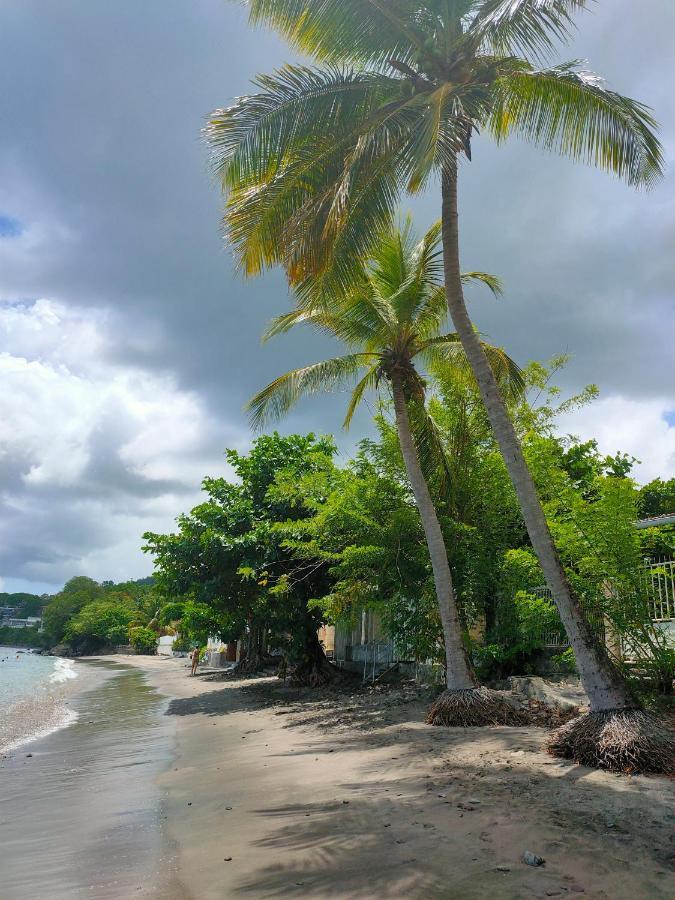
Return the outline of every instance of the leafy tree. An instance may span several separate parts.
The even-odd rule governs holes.
[[[301,307],[274,320],[267,336],[283,332],[302,323],[340,339],[353,353],[292,371],[273,381],[250,401],[254,423],[259,425],[271,417],[279,418],[304,394],[331,389],[356,380],[344,421],[347,427],[366,390],[386,383],[391,390],[398,438],[408,478],[423,525],[431,563],[444,640],[448,693],[436,703],[429,716],[451,724],[458,713],[469,724],[494,723],[499,716],[500,698],[478,689],[462,636],[461,623],[443,534],[420,456],[436,449],[437,440],[425,409],[425,382],[417,368],[417,358],[429,367],[445,370],[467,366],[457,335],[440,333],[448,314],[439,258],[440,225],[435,225],[417,242],[409,220],[403,229],[382,234],[368,262],[347,292],[334,296],[328,305],[312,310]],[[518,367],[501,351],[489,345],[486,349],[495,370],[513,391],[523,387]],[[473,272],[464,278],[485,281],[494,291],[498,285],[493,277]],[[512,706],[502,708],[507,720],[512,716]],[[470,694],[474,690],[475,712],[471,711]]]
[[[109,640],[95,630],[90,632],[91,618],[97,608],[89,609],[94,604],[103,603],[106,609],[119,605],[125,611],[120,615],[123,620],[128,610],[134,612],[132,617],[139,624],[145,624],[153,615],[159,604],[152,585],[147,579],[125,582],[118,584],[108,581],[100,584],[87,576],[76,576],[67,582],[61,592],[51,598],[44,609],[43,616],[44,639],[47,646],[53,646],[63,641],[70,644],[77,652],[93,652],[107,645],[126,643],[126,633],[118,632]]]
[[[65,630],[64,636],[76,652],[93,653],[105,648],[127,643],[129,626],[137,619],[137,613],[128,599],[119,599],[107,598],[87,603],[70,621]]]
[[[664,480],[657,478],[640,488],[637,504],[638,515],[642,518],[653,517],[675,513],[675,478]]]
[[[146,550],[155,556],[157,585],[165,597],[182,603],[181,626],[200,642],[210,633],[227,640],[247,638],[245,669],[257,670],[269,648],[282,649],[294,681],[317,684],[333,675],[316,635],[323,618],[319,610],[307,606],[311,598],[326,592],[325,566],[303,567],[283,544],[283,536],[274,526],[303,519],[309,514],[300,504],[292,503],[274,490],[276,480],[282,473],[296,480],[312,471],[332,465],[333,443],[326,439],[296,435],[285,437],[275,434],[258,438],[247,455],[229,449],[226,455],[240,482],[233,484],[223,479],[204,479],[207,501],[178,519],[178,532],[168,535],[146,534]]]
[[[65,595],[85,593],[92,598],[104,596],[105,588],[93,579],[86,576],[75,576],[67,581],[60,593]]]
[[[69,623],[80,611],[84,606],[104,596],[104,589],[97,582],[83,576],[79,576],[68,581],[62,590],[52,598],[45,608],[43,614],[43,626],[45,635],[52,646],[61,642],[64,638]]]
[[[0,646],[9,646],[39,648],[45,647],[46,643],[44,634],[40,632],[38,627],[13,628],[0,625]]]
[[[437,173],[441,183],[442,237],[446,294],[450,314],[471,366],[521,506],[528,533],[566,627],[591,704],[592,716],[566,728],[566,748],[573,757],[579,748],[596,746],[581,737],[585,730],[604,735],[602,749],[583,751],[585,762],[615,767],[630,757],[607,742],[606,712],[623,711],[615,723],[617,729],[637,703],[589,626],[558,557],[534,483],[495,376],[467,313],[461,277],[458,218],[459,160],[470,160],[473,133],[484,132],[500,142],[515,133],[545,148],[614,173],[634,185],[649,185],[661,174],[662,156],[653,118],[644,105],[607,89],[598,76],[570,63],[554,66],[539,65],[571,31],[573,11],[584,9],[586,0],[466,0],[441,4],[428,0],[399,0],[387,4],[357,0],[249,0],[250,20],[270,24],[302,51],[315,56],[325,67],[287,66],[273,75],[258,77],[259,91],[212,115],[207,132],[227,197],[226,228],[246,273],[253,274],[272,264],[281,263],[306,303],[320,306],[331,284],[343,290],[359,278],[360,261],[371,254],[374,240],[392,217],[401,189],[417,192]],[[639,711],[630,717],[638,733],[647,721]]]
[[[444,659],[443,640],[431,569],[420,518],[411,495],[397,443],[364,441],[356,458],[343,469],[332,467],[308,474],[299,479],[280,475],[274,489],[289,502],[303,507],[310,513],[307,517],[277,526],[286,546],[308,567],[326,564],[330,577],[327,592],[311,600],[331,622],[355,623],[363,608],[377,611],[400,652],[415,660]],[[385,428],[385,421],[380,417],[380,427]]]
[[[144,626],[134,626],[129,628],[128,634],[130,643],[136,653],[144,655],[155,655],[157,647],[157,636],[153,630]]]

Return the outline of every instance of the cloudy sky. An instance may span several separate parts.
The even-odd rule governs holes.
[[[204,474],[224,474],[223,447],[245,448],[251,438],[242,406],[251,393],[286,368],[319,359],[326,346],[306,335],[290,336],[261,348],[258,338],[266,321],[288,305],[287,290],[278,272],[245,284],[234,272],[219,233],[219,202],[199,133],[208,112],[247,91],[249,77],[292,58],[281,42],[266,32],[249,30],[241,6],[221,0],[5,0],[0,5],[0,380],[0,577],[6,590],[53,590],[75,573],[116,580],[148,574],[152,564],[139,550],[142,531],[170,529],[174,516],[196,502]],[[675,108],[673,104],[675,7],[671,0],[602,0],[579,21],[579,35],[560,58],[586,58],[617,89],[652,105],[661,124],[670,172],[658,189],[647,194],[514,142],[500,150],[479,139],[463,176],[464,266],[495,272],[506,281],[507,297],[497,303],[479,293],[471,305],[480,328],[522,362],[566,351],[573,357],[560,382],[569,392],[595,381],[603,398],[564,423],[565,430],[598,438],[603,451],[627,450],[642,459],[638,479],[675,475],[675,203]],[[304,403],[283,428],[339,432],[343,398]],[[422,226],[439,215],[436,191],[414,204]],[[340,441],[345,454],[368,426],[365,414]]]

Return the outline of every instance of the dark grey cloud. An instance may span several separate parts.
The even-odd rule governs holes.
[[[301,333],[260,347],[263,324],[288,304],[288,292],[279,272],[249,283],[236,274],[219,234],[220,201],[199,134],[207,113],[249,89],[249,78],[292,57],[271,33],[249,30],[241,6],[221,0],[120,0],[114,4],[71,0],[9,0],[0,9],[0,186],[0,304],[45,297],[78,320],[71,343],[82,341],[83,321],[92,316],[98,341],[94,358],[63,349],[58,334],[71,334],[72,321],[25,336],[6,331],[0,350],[44,367],[39,374],[69,396],[73,410],[39,409],[63,433],[79,402],[78,384],[63,375],[63,366],[104,395],[103,384],[131,371],[136,379],[102,410],[76,450],[85,460],[71,480],[45,467],[43,480],[26,480],[26,472],[41,460],[28,439],[0,459],[0,485],[12,523],[0,576],[58,581],[79,560],[96,577],[119,577],[146,564],[127,558],[146,520],[168,526],[203,473],[222,470],[221,447],[249,440],[243,402],[278,372],[329,353],[331,344]],[[480,328],[522,361],[569,350],[574,359],[562,377],[566,389],[597,381],[605,395],[634,403],[655,402],[654,410],[675,406],[673,353],[675,213],[672,170],[675,122],[670,86],[675,80],[675,6],[668,0],[605,0],[579,19],[580,32],[560,58],[584,57],[617,88],[655,107],[671,167],[664,182],[650,193],[639,193],[604,175],[514,142],[499,149],[479,138],[462,182],[464,267],[493,271],[506,281],[508,296],[497,303],[477,292],[471,303]],[[148,440],[147,460],[133,440],[136,410],[160,384],[168,397],[199,410],[190,426],[199,432],[172,454],[170,447],[182,438],[179,418]],[[304,404],[283,427],[338,431],[344,397]],[[110,528],[70,526],[73,518],[103,517],[124,496],[129,521],[115,511]],[[439,213],[438,191],[408,202],[424,225]],[[366,410],[340,444],[347,450],[367,427]],[[32,435],[25,416],[17,413],[20,427]]]

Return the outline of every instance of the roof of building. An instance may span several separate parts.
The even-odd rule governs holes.
[[[675,512],[670,513],[643,519],[636,522],[636,528],[641,529],[656,527],[663,525],[675,524]]]

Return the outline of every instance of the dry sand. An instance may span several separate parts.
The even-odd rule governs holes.
[[[664,778],[621,776],[595,771],[550,758],[541,749],[545,734],[542,728],[461,730],[437,729],[422,724],[425,703],[413,692],[327,696],[286,689],[275,679],[212,682],[188,676],[184,661],[120,656],[119,661],[142,668],[151,684],[171,699],[167,712],[177,724],[174,763],[159,780],[175,879],[156,896],[170,900],[224,898],[538,898],[579,895],[616,900],[671,898],[675,892],[670,866],[672,859],[673,784]],[[534,868],[521,861],[524,850],[546,858],[545,866]]]

